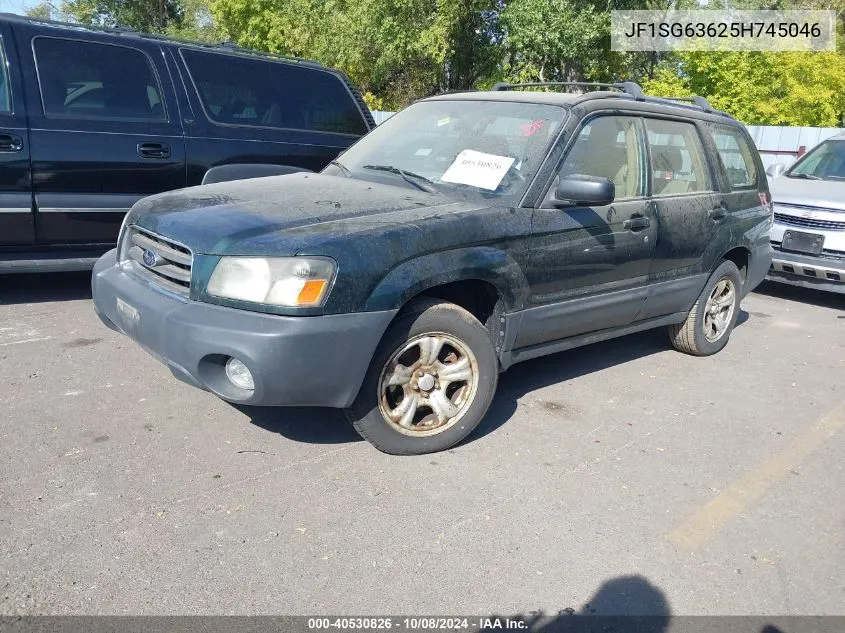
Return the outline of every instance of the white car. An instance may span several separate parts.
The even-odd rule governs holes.
[[[845,294],[845,134],[839,134],[821,143],[787,169],[781,164],[772,165],[767,171],[771,178],[770,187],[774,208],[774,222],[771,232],[774,255],[768,278],[775,281]]]

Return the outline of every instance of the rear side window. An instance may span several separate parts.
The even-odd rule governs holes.
[[[147,55],[141,51],[123,46],[40,37],[33,41],[43,108],[45,116],[123,120],[166,120],[159,81]]]
[[[732,189],[738,189],[756,187],[758,175],[753,153],[745,137],[738,130],[725,126],[716,126],[711,133]]]
[[[645,119],[651,161],[652,191],[653,195],[679,195],[713,190],[701,141],[694,125],[687,123],[665,120]]]
[[[9,83],[7,60],[4,51],[2,39],[0,39],[0,113],[11,113],[11,97]]]
[[[182,49],[181,53],[197,90],[208,118],[216,124],[293,129],[360,135],[368,131],[362,115],[349,91],[339,77],[326,71],[273,61]]]

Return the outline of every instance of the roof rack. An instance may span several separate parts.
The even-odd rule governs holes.
[[[504,82],[496,83],[491,90],[498,91],[502,91],[528,87],[555,87],[559,86],[574,87],[589,87],[610,88],[615,89],[632,96],[637,100],[644,100],[645,98],[641,87],[635,82],[626,81],[624,82],[610,83],[588,82],[542,82],[508,83]]]
[[[655,97],[653,98],[670,101],[678,101],[692,103],[706,112],[715,112],[707,99],[700,96],[694,96],[690,97]]]

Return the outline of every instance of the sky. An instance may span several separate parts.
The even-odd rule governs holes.
[[[0,0],[0,13],[10,13],[23,14],[28,9],[38,4],[40,0]]]

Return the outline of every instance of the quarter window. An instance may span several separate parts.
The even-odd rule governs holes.
[[[707,191],[711,191],[711,184],[704,153],[700,139],[694,125],[680,122],[654,119],[645,119],[650,151],[652,185],[653,195],[675,195]]]
[[[617,198],[641,197],[645,195],[645,185],[643,176],[641,147],[638,120],[633,117],[603,116],[592,120],[580,131],[565,160],[559,175],[564,176],[580,174],[607,178],[614,182]]]
[[[752,151],[746,139],[737,130],[719,125],[711,133],[732,189],[739,189],[757,186],[757,170]]]
[[[3,47],[3,43],[0,39],[0,113],[11,113],[11,98],[9,84],[8,70],[7,61]]]
[[[166,120],[159,82],[149,59],[143,52],[129,47],[51,38],[35,38],[34,44],[44,115],[57,117],[110,119],[115,120]]]
[[[181,53],[196,87],[206,114],[211,121],[218,124],[304,130],[362,135],[368,131],[362,115],[350,92],[338,76],[327,71],[282,62],[229,55],[213,54],[183,48]]]

